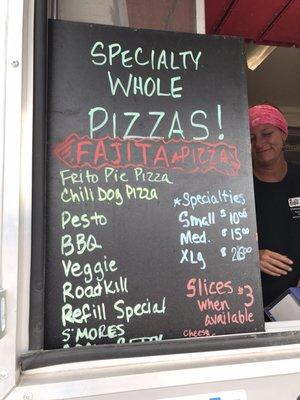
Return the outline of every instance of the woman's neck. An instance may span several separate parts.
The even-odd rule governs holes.
[[[260,180],[264,182],[279,182],[283,180],[287,173],[288,167],[287,168],[287,163],[285,159],[281,160],[278,160],[278,162],[274,164],[270,165],[266,165],[262,166],[254,164],[254,175]]]

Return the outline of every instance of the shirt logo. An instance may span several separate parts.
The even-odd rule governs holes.
[[[289,198],[288,201],[290,208],[297,207],[299,207],[300,205],[300,197],[296,197],[292,198]]]

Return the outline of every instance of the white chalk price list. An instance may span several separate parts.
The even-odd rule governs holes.
[[[217,191],[192,194],[187,192],[181,194],[173,199],[173,207],[178,210],[178,220],[181,230],[179,240],[181,249],[180,256],[180,264],[197,264],[200,270],[204,270],[208,267],[205,255],[205,249],[216,240],[227,244],[219,248],[219,253],[220,257],[225,258],[230,257],[231,261],[238,262],[244,261],[252,251],[252,247],[245,245],[245,243],[250,234],[250,229],[247,225],[248,219],[247,206],[245,197],[243,193],[235,193],[229,189],[218,189]],[[210,232],[214,231],[214,237]],[[216,238],[216,232],[220,234]]]
[[[241,325],[254,322],[254,316],[252,310],[254,302],[253,288],[249,282],[234,283],[231,279],[223,279],[219,276],[212,280],[207,278],[205,273],[211,266],[209,262],[209,253],[221,259],[230,259],[230,262],[243,263],[252,251],[252,247],[245,244],[250,236],[246,199],[243,193],[235,193],[230,189],[220,189],[193,194],[185,192],[173,199],[173,205],[178,211],[177,217],[180,228],[180,264],[189,268],[194,272],[194,276],[190,277],[186,283],[186,291],[185,295],[202,316],[200,325],[187,327],[183,332],[183,337],[210,336],[216,334],[216,326],[225,326],[229,324]],[[233,309],[234,300],[238,296],[239,309]],[[215,246],[214,242],[225,244],[221,247]]]

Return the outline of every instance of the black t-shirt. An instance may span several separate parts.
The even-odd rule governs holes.
[[[257,223],[259,249],[266,249],[280,253],[290,258],[295,263],[292,265],[293,271],[285,275],[276,278],[262,272],[262,285],[264,306],[268,305],[287,289],[296,285],[300,276],[300,166],[292,164],[288,164],[288,172],[284,179],[280,182],[272,183],[262,182],[254,176],[254,183]]]

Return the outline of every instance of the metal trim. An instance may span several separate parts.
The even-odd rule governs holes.
[[[254,334],[246,334],[227,336],[220,336],[195,339],[177,339],[158,342],[127,344],[100,345],[85,347],[78,347],[67,349],[63,349],[40,351],[24,354],[21,358],[21,367],[23,371],[58,364],[63,364],[87,361],[137,357],[202,352],[208,352],[238,349],[256,348],[263,347],[287,345],[300,343],[300,331],[293,331],[289,332],[262,333]]]
[[[34,111],[33,116],[33,156],[32,193],[32,234],[31,257],[31,288],[30,292],[29,343],[29,349],[36,350],[43,348],[44,324],[44,302],[45,234],[44,225],[45,221],[46,177],[46,172],[45,163],[46,153],[45,149],[46,145],[47,85],[47,0],[35,1],[34,38],[34,83],[33,106]]]

